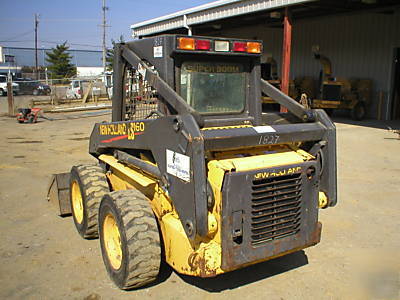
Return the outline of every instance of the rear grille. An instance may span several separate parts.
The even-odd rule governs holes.
[[[275,177],[253,181],[252,190],[251,242],[253,246],[261,245],[270,241],[292,235],[299,231],[300,221],[301,195],[301,174],[294,174],[292,175]]]

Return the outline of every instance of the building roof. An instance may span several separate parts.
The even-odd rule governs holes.
[[[180,28],[188,28],[193,25],[209,22],[221,19],[233,17],[262,11],[271,10],[293,5],[315,1],[317,0],[220,0],[177,12],[131,25],[132,33],[132,37],[139,37],[152,35]]]

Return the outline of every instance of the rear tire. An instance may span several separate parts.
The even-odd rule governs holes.
[[[160,237],[156,219],[150,206],[149,200],[137,190],[126,190],[122,191],[117,191],[106,194],[102,199],[99,210],[99,232],[102,255],[105,266],[110,277],[118,287],[125,290],[137,288],[148,284],[156,280],[160,269],[161,259],[161,254]]]
[[[94,165],[80,165],[78,166],[73,166],[71,170],[70,189],[71,209],[76,229],[83,238],[94,238],[98,237],[98,210],[101,199],[109,190],[107,179],[101,167]]]

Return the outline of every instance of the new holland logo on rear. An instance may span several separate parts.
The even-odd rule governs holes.
[[[264,179],[272,177],[276,177],[281,176],[290,175],[301,172],[301,167],[292,167],[292,168],[277,170],[279,171],[267,172],[261,172],[254,175],[254,179]]]

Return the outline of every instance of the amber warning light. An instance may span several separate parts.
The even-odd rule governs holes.
[[[195,48],[195,40],[192,38],[178,38],[178,49],[187,50],[194,50]]]
[[[247,42],[247,52],[250,53],[261,53],[261,43],[257,42]]]

